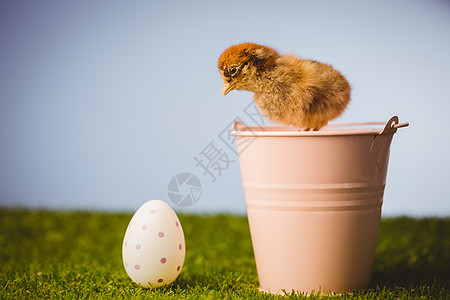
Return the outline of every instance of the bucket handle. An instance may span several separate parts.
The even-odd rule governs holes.
[[[247,127],[244,124],[239,121],[234,121],[233,126],[233,130],[236,131],[243,130]]]
[[[392,133],[396,133],[396,129],[404,127],[409,126],[409,123],[407,122],[402,123],[398,123],[398,117],[394,115],[387,123],[381,122],[376,122],[354,123],[344,123],[328,124],[327,126],[333,127],[338,126],[346,126],[367,125],[381,125],[386,124],[386,125],[383,130],[380,134],[387,134],[393,131]],[[249,128],[239,121],[234,121],[233,126],[233,130],[236,131],[243,131]],[[392,124],[389,127],[388,124]]]
[[[380,172],[384,170],[383,166],[387,160],[388,156],[388,152],[390,148],[391,140],[394,134],[398,130],[396,129],[409,126],[409,122],[399,123],[399,116],[393,116],[386,124],[384,128],[374,139],[371,145],[370,150],[371,153]]]
[[[397,130],[399,128],[405,127],[409,126],[409,122],[399,123],[399,119],[398,116],[393,116],[386,124],[383,130],[379,135],[381,135],[394,134]]]

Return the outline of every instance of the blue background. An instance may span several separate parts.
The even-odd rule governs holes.
[[[334,122],[386,121],[395,114],[412,125],[398,131],[393,140],[383,212],[384,216],[401,215],[450,215],[450,174],[448,115],[450,108],[450,2],[435,0],[364,1],[142,1],[2,1],[0,5],[0,206],[22,206],[34,208],[133,211],[150,198],[168,201],[167,188],[170,178],[182,172],[192,173],[200,179],[203,187],[202,196],[196,204],[180,211],[196,213],[246,212],[237,157],[220,139],[220,134],[237,117],[252,124],[243,111],[252,101],[252,93],[235,91],[224,97],[220,93],[222,82],[216,64],[220,53],[233,44],[249,41],[269,45],[284,53],[290,53],[332,64],[347,77],[352,86],[352,101],[345,113]],[[235,160],[214,182],[193,161],[211,142]]]

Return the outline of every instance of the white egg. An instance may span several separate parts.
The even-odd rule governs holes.
[[[151,200],[142,205],[133,216],[129,224],[125,234],[122,251],[123,261],[126,271],[130,278],[136,283],[141,285],[146,288],[151,287],[158,287],[172,283],[179,275],[183,265],[185,256],[185,243],[183,231],[179,220],[176,214],[170,206],[161,200]]]

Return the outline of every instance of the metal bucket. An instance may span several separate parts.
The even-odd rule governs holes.
[[[399,124],[398,117],[393,117],[386,123],[364,123],[325,127],[319,131],[306,132],[287,127],[246,127],[236,121],[233,133],[236,139],[251,235],[261,291],[280,293],[293,291],[308,293],[314,291],[343,293],[367,287],[370,281],[376,246],[391,143],[393,135],[399,127],[407,126],[408,123]],[[377,124],[379,129],[366,128]],[[385,124],[384,130],[379,124]]]

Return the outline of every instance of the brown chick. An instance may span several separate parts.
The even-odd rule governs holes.
[[[310,60],[300,59],[292,55],[281,55],[273,49],[266,46],[250,43],[243,43],[229,48],[222,53],[218,61],[218,66],[224,82],[222,93],[226,95],[233,90],[245,90],[253,92],[255,103],[269,120],[287,125],[292,125],[305,130],[318,130],[331,120],[339,116],[345,109],[350,100],[350,85],[343,76],[329,65]]]

